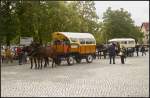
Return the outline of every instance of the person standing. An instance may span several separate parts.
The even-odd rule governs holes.
[[[122,65],[123,64],[125,64],[125,61],[124,61],[126,57],[126,50],[124,46],[123,45],[120,51],[120,56]]]
[[[135,48],[136,48],[136,51],[138,57],[139,47],[137,44]]]
[[[26,48],[27,47],[23,46],[22,51],[22,59],[23,63],[27,63],[27,55]]]
[[[104,59],[106,59],[106,56],[107,50],[105,46],[103,50]]]
[[[6,48],[5,51],[6,61],[8,64],[9,60],[12,64],[13,63],[12,52],[10,48]]]
[[[146,54],[144,45],[142,45],[141,49],[142,55],[142,57],[144,53],[146,56]]]
[[[109,53],[110,63],[110,65],[113,58],[113,64],[115,64],[115,54],[116,56],[115,48],[115,44],[112,43],[109,48]]]
[[[18,61],[19,65],[22,65],[22,51],[21,47],[18,47],[17,50],[18,59],[19,63]]]
[[[5,62],[4,61],[5,55],[5,50],[2,46],[1,51],[1,63]]]

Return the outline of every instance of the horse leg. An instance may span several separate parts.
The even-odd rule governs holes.
[[[44,67],[48,66],[46,65],[47,61],[46,63],[46,58],[44,58],[44,63],[45,61],[44,66]]]
[[[49,58],[47,56],[46,61],[46,68],[48,64],[49,66]]]
[[[40,65],[41,63],[41,70],[42,68],[42,63],[43,59],[41,57],[40,62],[41,60]]]
[[[40,67],[40,58],[38,58],[38,70]]]
[[[99,50],[98,52],[98,56],[97,54],[98,58],[99,60],[100,53],[99,55]]]
[[[33,66],[33,60],[34,59],[30,58],[31,66],[31,70]]]
[[[55,63],[55,59],[52,59],[52,69],[54,64]]]
[[[101,52],[100,50],[100,52],[100,60],[102,55]]]
[[[47,58],[47,65],[49,65],[49,58]]]
[[[44,60],[45,62],[44,67],[47,67],[48,63],[48,57],[45,57]]]
[[[34,57],[35,69],[37,69],[37,65],[36,58]]]

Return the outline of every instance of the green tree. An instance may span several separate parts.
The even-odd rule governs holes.
[[[5,39],[7,46],[10,46],[10,43],[12,39],[16,36],[16,23],[15,25],[16,19],[13,8],[13,2],[11,1],[4,0],[6,1],[1,1],[0,14],[0,35],[2,39]]]
[[[104,14],[103,17],[103,24],[102,28],[103,34],[107,35],[105,36],[107,40],[113,38],[118,38],[127,37],[136,38],[136,39],[142,36],[138,36],[141,35],[139,31],[138,32],[136,28],[135,30],[134,22],[131,17],[131,14],[126,11],[122,8],[119,10],[111,10],[110,6]]]
[[[36,40],[40,41],[42,43],[46,43],[51,40],[51,33],[59,31],[66,32],[89,32],[94,34],[95,32],[99,32],[99,27],[100,29],[101,24],[97,22],[98,17],[97,17],[94,5],[95,5],[93,1],[76,1],[69,3],[62,1],[41,1],[43,0],[35,1],[31,1],[19,0],[17,1],[1,1],[1,13],[5,13],[6,14],[1,14],[0,19],[1,23],[0,24],[0,34],[4,36],[4,37],[3,41],[12,40],[10,41],[15,43],[19,43],[20,36],[21,37],[33,37],[35,41]]]
[[[80,28],[80,32],[87,32],[94,33],[97,28],[98,22],[97,24],[98,17],[96,13],[96,10],[94,1],[78,1],[74,2],[74,9],[77,10],[81,23],[79,24],[81,25]]]

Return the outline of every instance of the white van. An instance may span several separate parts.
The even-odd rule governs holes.
[[[112,43],[117,43],[117,41],[120,45],[121,47],[122,45],[126,48],[134,48],[136,44],[135,41],[135,39],[131,38],[113,38],[115,39],[111,39],[107,42]]]

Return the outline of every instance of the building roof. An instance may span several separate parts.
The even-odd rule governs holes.
[[[141,28],[144,27],[146,31],[149,31],[149,22],[143,22]]]

